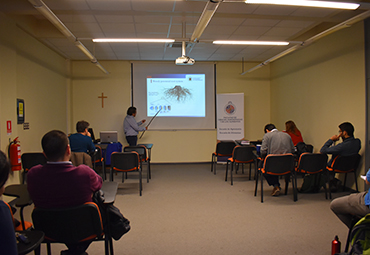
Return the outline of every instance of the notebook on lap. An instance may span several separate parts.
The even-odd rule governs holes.
[[[101,131],[100,134],[100,142],[103,143],[114,143],[118,142],[118,138],[117,131]]]

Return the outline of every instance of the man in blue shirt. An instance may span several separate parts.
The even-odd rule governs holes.
[[[130,146],[136,146],[137,144],[137,136],[139,131],[143,131],[147,130],[147,127],[139,127],[147,120],[143,119],[143,120],[139,122],[136,122],[135,118],[137,111],[135,107],[129,107],[127,111],[127,115],[124,120],[123,126],[126,139]]]
[[[80,152],[91,153],[95,151],[95,147],[93,143],[91,138],[91,134],[88,131],[89,123],[85,121],[81,121],[77,122],[76,127],[77,133],[73,134],[68,137],[72,153],[73,152]]]

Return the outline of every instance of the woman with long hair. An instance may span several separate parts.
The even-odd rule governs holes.
[[[303,142],[303,139],[301,133],[292,120],[290,120],[285,123],[286,128],[285,132],[289,134],[290,135],[294,145],[295,147],[299,142]]]

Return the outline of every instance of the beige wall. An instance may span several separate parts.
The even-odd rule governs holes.
[[[73,117],[71,123],[71,132],[75,132],[74,124],[79,120],[86,119],[93,128],[96,135],[101,131],[118,130],[119,140],[123,145],[127,145],[123,131],[123,122],[127,109],[131,104],[130,62],[124,61],[99,61],[111,74],[105,75],[87,61],[73,61],[72,66],[73,73],[72,92],[72,107]],[[217,66],[217,93],[232,93],[241,92],[245,94],[245,138],[253,140],[263,138],[262,125],[269,121],[269,67],[248,77],[240,76],[241,68],[241,63],[233,62],[219,62]],[[153,143],[152,162],[209,162],[216,145],[216,130],[196,131],[152,131],[148,130],[138,143]],[[104,99],[104,108],[102,108],[102,101],[98,97],[102,93],[109,98]],[[260,104],[263,100],[267,103]]]
[[[43,134],[52,129],[60,129],[66,132],[67,126],[67,95],[67,87],[69,80],[66,75],[67,68],[65,59],[43,45],[21,29],[15,22],[0,14],[0,50],[0,145],[3,152],[7,153],[9,138],[12,140],[18,136],[20,141],[22,152],[42,151],[40,141]],[[29,130],[23,130],[23,125],[17,125],[16,108],[16,98],[25,100],[25,122],[29,123]],[[19,182],[19,172],[13,172],[8,180],[8,184]],[[12,120],[12,134],[8,136],[6,128],[6,121]]]
[[[119,130],[119,141],[126,145],[122,129],[122,123],[127,109],[130,105],[130,61],[99,61],[111,74],[106,75],[88,61],[67,61],[23,31],[15,22],[0,14],[0,55],[0,140],[1,150],[6,151],[9,139],[19,136],[22,146],[22,152],[41,151],[40,139],[43,134],[52,129],[60,129],[69,133],[75,131],[74,124],[81,119],[89,121],[97,134],[102,130]],[[305,141],[314,145],[316,152],[330,136],[336,133],[338,124],[344,121],[351,121],[356,127],[355,135],[364,142],[365,134],[365,95],[363,25],[359,23],[350,28],[339,31],[254,72],[241,76],[242,64],[238,62],[217,62],[217,93],[245,93],[245,138],[250,140],[261,139],[263,135],[263,126],[270,121],[276,124],[279,129],[284,129],[285,120],[293,119],[301,130]],[[216,131],[152,131],[148,130],[140,143],[154,143],[152,154],[152,162],[209,162],[216,143]],[[26,122],[30,124],[30,130],[23,130],[23,126],[16,124],[16,98],[25,99]],[[11,120],[13,124],[13,132],[11,136],[6,135],[6,120]],[[18,182],[18,173],[10,177],[10,182]],[[101,107],[101,93],[108,97],[104,102],[104,108]],[[245,63],[245,70],[254,66],[258,63]],[[26,28],[32,30],[32,23]],[[68,75],[70,69],[72,77]]]
[[[276,124],[279,129],[284,129],[284,123],[288,120],[293,120],[301,131],[305,142],[313,145],[316,152],[320,150],[321,146],[333,135],[338,133],[338,124],[349,120],[355,127],[355,136],[361,139],[362,143],[361,153],[364,161],[366,112],[364,56],[363,24],[359,23],[351,27],[328,36],[313,44],[302,49],[271,64],[271,121]],[[361,174],[366,173],[362,166]],[[363,181],[358,182],[363,186]]]

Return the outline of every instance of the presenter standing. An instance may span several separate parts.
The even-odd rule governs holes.
[[[137,113],[137,109],[134,107],[129,107],[127,111],[127,115],[124,120],[123,126],[126,139],[130,146],[136,146],[137,144],[137,136],[139,131],[143,131],[147,130],[147,127],[140,127],[146,120],[144,119],[139,122],[136,122],[135,117]]]

